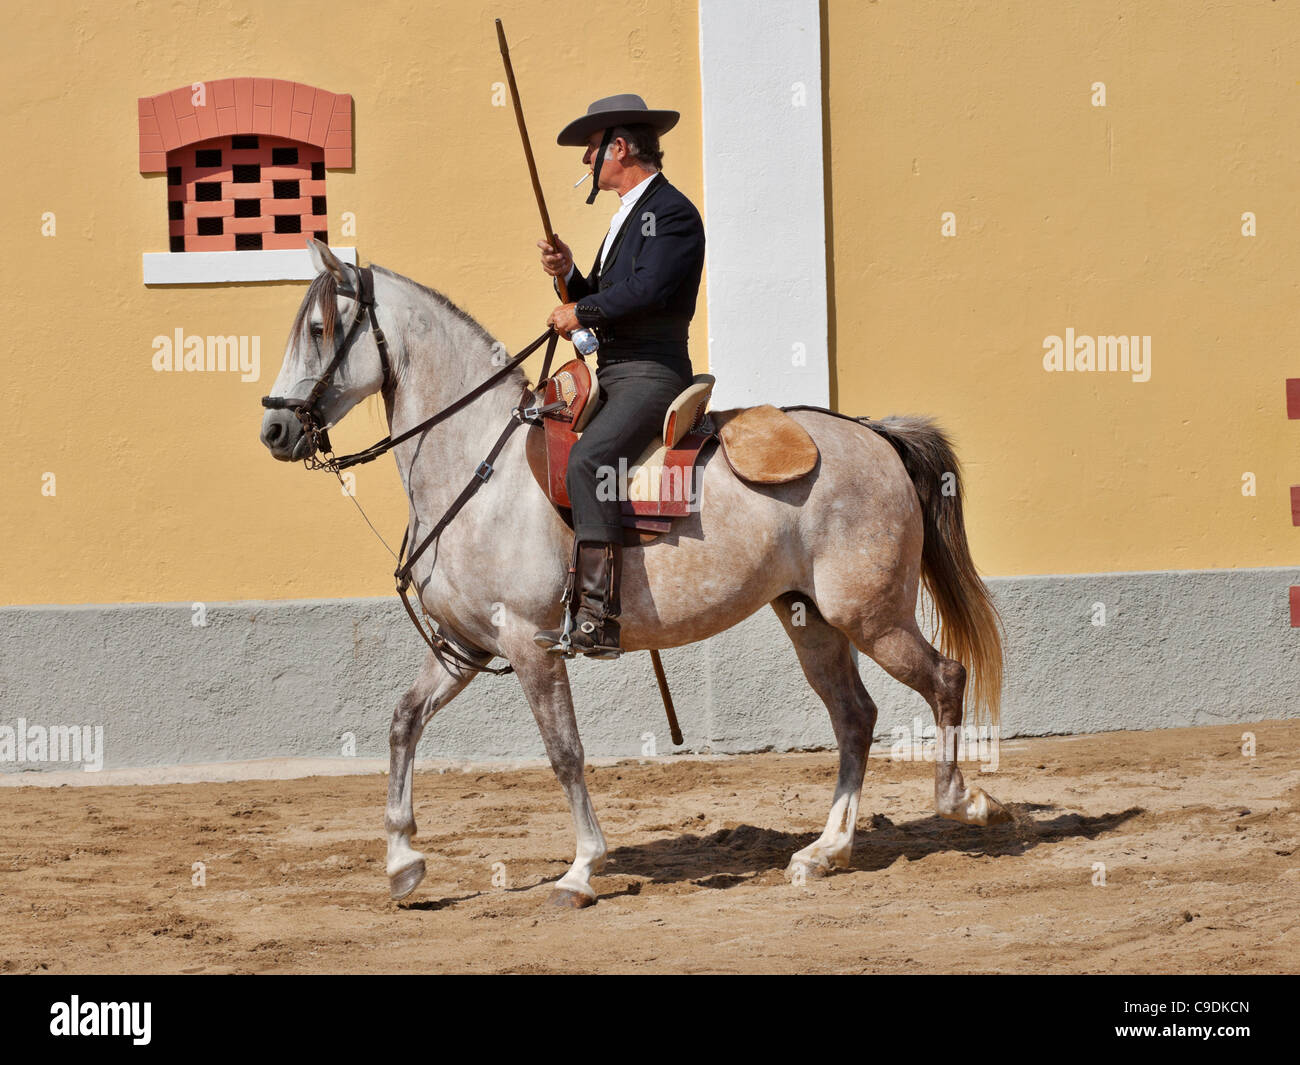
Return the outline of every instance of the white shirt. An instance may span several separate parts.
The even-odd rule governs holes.
[[[649,183],[660,171],[656,171],[647,176],[644,180],[620,197],[620,207],[613,217],[601,250],[600,265],[603,272],[606,257],[613,242],[623,223],[632,211],[637,201],[647,189]],[[571,279],[576,268],[572,266],[565,278],[566,282]]]

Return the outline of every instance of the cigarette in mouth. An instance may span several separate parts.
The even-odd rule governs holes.
[[[580,185],[590,177],[592,176],[590,171],[583,175],[583,177],[573,184],[575,185],[571,186],[575,188]]]

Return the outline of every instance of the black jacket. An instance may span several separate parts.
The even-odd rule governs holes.
[[[704,260],[705,235],[702,220],[695,206],[660,173],[652,179],[615,236],[602,273],[599,250],[591,272],[586,278],[575,270],[568,283],[569,299],[576,302],[575,312],[581,325],[594,329],[601,342],[599,364],[630,358],[674,362],[688,359],[688,327],[695,310]]]

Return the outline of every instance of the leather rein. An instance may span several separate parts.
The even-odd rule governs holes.
[[[353,288],[338,287],[338,294],[356,300],[357,310],[329,365],[304,400],[266,396],[260,401],[267,410],[291,410],[301,423],[312,450],[303,460],[309,469],[327,469],[335,473],[376,459],[401,443],[424,432],[462,410],[514,370],[544,342],[548,345],[539,381],[546,381],[559,335],[551,326],[486,380],[437,413],[395,437],[390,435],[358,453],[335,457],[317,405],[352,346],[367,316],[379,352],[383,370],[382,393],[393,378],[385,337],[377,321],[372,269],[353,266],[358,278]],[[525,387],[524,396],[489,452],[460,494],[411,554],[406,555],[411,533],[409,523],[404,533],[395,572],[396,590],[409,617],[426,643],[445,668],[444,654],[466,669],[500,676],[514,671],[511,665],[495,668],[477,663],[437,630],[431,618],[427,629],[417,616],[407,595],[414,565],[494,471],[494,463],[513,431],[522,424],[539,425],[538,417],[561,404],[523,406],[533,393]],[[488,653],[476,652],[480,660]],[[421,600],[421,611],[428,617]]]

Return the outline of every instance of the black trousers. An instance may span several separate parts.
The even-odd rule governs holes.
[[[623,543],[620,499],[617,492],[619,459],[624,459],[629,467],[662,431],[664,417],[673,400],[693,382],[688,362],[681,370],[656,360],[626,360],[596,370],[603,402],[570,453],[565,484],[571,501],[576,540],[582,542]]]

